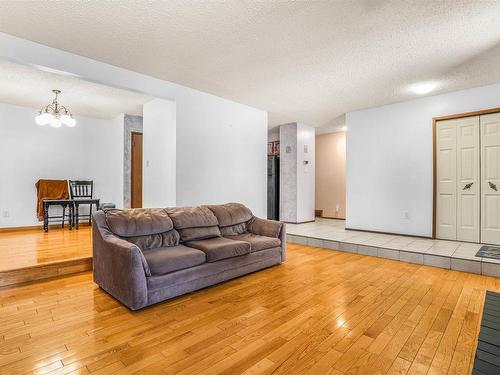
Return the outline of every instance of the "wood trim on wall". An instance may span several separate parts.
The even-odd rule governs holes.
[[[34,225],[27,226],[5,227],[0,227],[0,233],[5,232],[23,231],[28,230],[38,229],[43,230],[43,224],[36,224]],[[49,224],[49,230],[50,228],[57,229],[61,229],[61,224],[57,224],[53,223],[54,224]],[[83,222],[79,225],[82,226],[88,226],[88,223],[83,223]],[[65,226],[64,228],[65,230],[69,230],[67,225],[65,222]]]
[[[477,116],[495,113],[500,113],[500,107],[496,107],[498,108],[494,108],[476,111],[462,113],[443,116],[435,117],[432,119],[433,147],[433,207],[432,230],[432,238],[436,240],[436,227],[437,205],[437,195],[436,197],[437,189],[437,151],[436,132],[437,122],[439,121],[455,119]]]
[[[139,135],[143,136],[142,132],[135,131],[131,131],[130,136],[130,207],[131,207],[135,206],[133,204],[134,198],[137,193],[134,188],[134,184],[135,180],[136,177],[134,172],[135,168],[134,155],[134,135]],[[142,202],[142,197],[141,199],[141,204]],[[141,192],[142,194],[142,189]]]
[[[432,238],[435,239],[436,237],[436,225],[437,203],[437,195],[436,197],[437,189],[437,136],[436,132],[437,124],[438,119],[433,118],[432,126],[433,146],[433,208],[432,231]]]
[[[345,220],[345,217],[339,217],[323,216],[318,216],[318,218],[330,219],[337,220]]]
[[[499,113],[500,111],[500,107],[495,108],[476,111],[462,113],[443,116],[435,117],[433,119],[434,121],[438,121],[468,117],[495,113]]]
[[[279,220],[282,222],[286,224],[301,224],[313,222],[316,220],[303,221],[297,222],[285,221]]]

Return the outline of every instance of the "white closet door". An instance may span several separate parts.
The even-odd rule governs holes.
[[[461,241],[480,242],[480,162],[479,129],[479,116],[456,119],[457,137],[457,236],[456,239]]]
[[[480,116],[481,136],[481,233],[481,242],[495,244],[500,244],[500,113],[485,115]]]
[[[457,131],[456,120],[444,120],[436,123],[436,147],[437,179],[436,183],[437,187],[436,206],[436,234],[438,238],[454,240],[457,238],[457,201],[456,197],[457,185]]]

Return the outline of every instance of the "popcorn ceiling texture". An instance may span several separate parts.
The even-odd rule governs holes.
[[[438,93],[485,85],[500,81],[500,69],[495,68],[500,58],[500,2],[469,0],[417,1],[343,1],[299,2],[241,1],[207,2],[184,0],[163,2],[158,1],[88,2],[83,6],[78,2],[0,1],[0,31],[131,70],[174,82],[257,108],[268,111],[270,125],[298,121],[313,126],[332,125],[343,114],[354,110],[402,101],[415,97],[406,87],[417,81],[437,80],[441,83]]]
[[[38,110],[51,102],[54,97],[51,89],[58,89],[62,91],[59,97],[59,102],[71,110],[73,115],[107,119],[112,119],[123,113],[142,115],[142,105],[153,98],[140,93],[87,81],[74,76],[45,71],[29,66],[2,59],[0,55],[0,102],[34,108]]]

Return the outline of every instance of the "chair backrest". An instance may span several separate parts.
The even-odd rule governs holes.
[[[69,179],[70,195],[71,200],[72,199],[85,198],[93,198],[93,181],[70,180]]]

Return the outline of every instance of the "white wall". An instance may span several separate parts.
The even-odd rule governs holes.
[[[182,100],[177,102],[177,205],[182,206],[197,204],[233,202],[240,202],[249,206],[257,216],[266,217],[267,205],[267,113],[223,100],[214,96],[206,96],[202,98],[195,92],[191,92]],[[195,108],[189,110],[194,104]]]
[[[250,107],[169,82],[144,75],[1,33],[0,34],[0,56],[22,63],[39,65],[76,74],[85,79],[117,87],[139,91],[157,98],[175,100],[177,107],[177,158],[176,188],[178,205],[189,205],[203,203],[220,203],[228,201],[239,201],[249,206],[255,214],[262,217],[266,217],[266,187],[267,113]]]
[[[315,129],[300,123],[293,123],[280,126],[280,220],[297,223],[310,221],[314,220],[315,198]]]
[[[94,180],[95,197],[100,198],[102,202],[112,202],[121,207],[123,200],[123,116],[110,120],[76,116],[77,124],[74,128],[63,127],[56,129],[46,126],[42,127],[35,124],[34,118],[39,109],[9,105],[0,103],[0,175],[2,179],[0,183],[0,227],[28,226],[38,224],[36,217],[36,195],[35,182],[40,179],[73,179]],[[7,210],[9,217],[4,217]]]
[[[433,166],[432,118],[447,115],[491,108],[500,107],[500,84],[498,84],[423,98],[400,103],[348,113],[346,117],[347,133],[346,186],[346,226],[350,228],[427,236],[432,236]]]
[[[175,102],[167,100],[155,99],[143,105],[143,207],[172,207],[176,206],[176,127]]]

